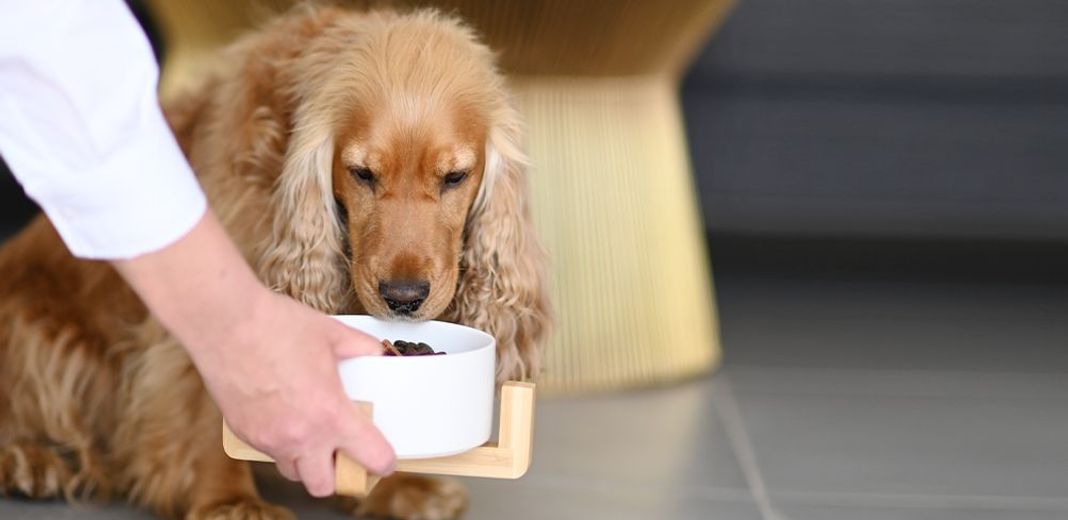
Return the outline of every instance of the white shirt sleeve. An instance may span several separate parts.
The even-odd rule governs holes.
[[[185,235],[206,211],[206,199],[163,116],[157,97],[158,70],[149,44],[132,14],[120,0],[0,0],[0,152],[30,197],[41,206],[74,256],[107,259],[128,258],[161,249]]]

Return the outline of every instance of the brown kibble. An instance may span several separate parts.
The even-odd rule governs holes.
[[[382,341],[385,350],[384,353],[385,356],[398,356],[402,355],[400,351],[387,339]]]
[[[430,345],[421,342],[417,343],[400,340],[382,340],[385,356],[413,356],[436,355],[443,355],[447,352],[435,352]]]

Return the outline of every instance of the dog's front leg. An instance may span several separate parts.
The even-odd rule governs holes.
[[[344,498],[339,500],[342,508],[360,518],[385,518],[403,520],[451,520],[460,518],[468,506],[468,493],[461,483],[453,479],[430,477],[406,473],[396,473],[379,481],[367,497],[362,499]]]
[[[228,520],[290,520],[296,518],[289,510],[268,503],[259,497],[254,484],[248,463],[230,459],[221,452],[221,437],[213,440],[213,449],[199,456],[196,462],[196,472],[195,479],[188,498],[189,502],[185,519],[190,520],[205,520],[209,519]]]
[[[114,442],[131,500],[170,518],[274,520],[295,518],[290,511],[267,503],[258,496],[248,463],[230,459],[222,452],[221,415],[213,403],[187,354],[172,338],[159,330],[147,333],[143,341],[150,346],[140,353],[127,371],[126,390],[120,425],[114,436]]]

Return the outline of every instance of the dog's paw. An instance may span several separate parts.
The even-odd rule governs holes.
[[[295,520],[295,515],[287,509],[269,504],[259,499],[253,498],[244,498],[230,502],[217,503],[206,506],[195,508],[185,516],[185,520]]]
[[[66,461],[51,448],[31,443],[13,443],[0,446],[0,496],[14,496],[37,499],[48,499],[60,496],[71,477],[71,473]]]
[[[468,497],[466,489],[457,481],[449,479],[433,478],[416,475],[396,474],[381,481],[365,499],[359,501],[353,510],[354,514],[359,517],[384,518],[403,520],[451,520],[459,518],[468,507]]]

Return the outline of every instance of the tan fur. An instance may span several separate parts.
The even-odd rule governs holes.
[[[490,53],[463,24],[432,11],[356,13],[326,8],[296,10],[231,46],[200,87],[165,107],[170,121],[214,208],[247,259],[269,286],[322,311],[387,313],[377,293],[377,279],[401,276],[431,280],[431,294],[412,319],[446,319],[485,329],[499,340],[499,378],[531,378],[538,374],[539,347],[549,323],[543,256],[529,221],[518,115],[510,105]],[[109,265],[71,258],[48,221],[40,217],[0,249],[0,494],[72,498],[122,496],[170,518],[289,518],[290,513],[259,500],[248,465],[225,458],[220,447],[219,415],[182,347],[151,316]],[[403,518],[452,518],[466,508],[466,495],[456,483],[402,475],[385,480],[359,512]],[[381,183],[373,191],[350,176],[353,161],[377,161]],[[467,179],[455,189],[442,188],[443,169],[474,164]],[[338,203],[350,217],[344,223]]]

